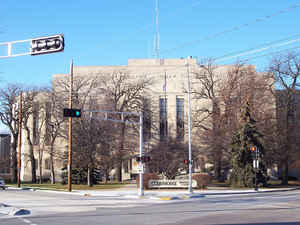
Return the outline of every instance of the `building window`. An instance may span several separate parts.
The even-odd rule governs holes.
[[[162,141],[167,139],[168,135],[168,128],[167,111],[167,98],[160,98],[159,106],[160,110],[160,140]]]
[[[50,159],[45,159],[45,168],[46,170],[50,170],[51,166],[50,168]]]
[[[123,166],[124,164],[124,172],[127,173],[129,172],[129,161],[127,160],[125,160]]]
[[[132,159],[130,159],[129,164],[129,168],[131,172],[132,170]]]
[[[178,97],[176,97],[176,137],[179,139],[183,139],[184,137],[184,98]]]
[[[38,145],[39,143],[38,132],[39,134],[39,107],[36,103],[33,107],[33,141],[34,145]]]
[[[38,160],[39,159],[35,159],[34,161],[35,165],[35,170],[38,170],[39,165]]]
[[[46,127],[45,132],[44,138],[45,136],[45,143],[46,145],[50,145],[51,139],[51,134],[50,136],[51,130],[51,104],[50,102],[46,102],[45,111],[45,123]]]
[[[143,138],[145,142],[149,141],[151,138],[151,133],[152,117],[151,108],[150,99],[145,98],[143,102]]]

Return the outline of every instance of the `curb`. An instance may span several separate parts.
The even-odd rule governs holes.
[[[159,200],[179,200],[194,199],[203,198],[206,196],[203,194],[193,194],[191,195],[187,194],[189,195],[177,196],[166,196],[158,197]]]
[[[176,194],[174,193],[167,193],[153,192],[149,191],[149,193],[142,196],[138,196],[137,193],[131,190],[126,192],[121,190],[117,190],[106,192],[96,192],[98,191],[93,192],[83,190],[79,191],[75,191],[69,192],[38,188],[26,187],[16,188],[18,187],[9,187],[9,189],[34,191],[49,192],[59,194],[63,194],[80,195],[88,198],[97,196],[108,197],[121,197],[130,198],[149,199],[153,199],[165,201],[174,200],[182,200],[202,198],[208,196],[216,195],[214,196],[227,195],[252,194],[268,192],[268,193],[273,192],[283,192],[288,191],[299,190],[299,187],[290,188],[270,189],[261,189],[257,191],[251,190],[250,189],[244,190],[208,190],[199,192],[195,192],[191,194],[181,192]]]

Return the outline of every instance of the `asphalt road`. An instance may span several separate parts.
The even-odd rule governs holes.
[[[92,197],[73,195],[38,192],[22,191],[9,191],[0,192],[0,202],[29,209],[32,213],[26,216],[13,216],[0,215],[0,224],[7,225],[98,225],[187,225],[200,225],[204,224],[211,225],[213,224],[224,225],[300,225],[300,190],[280,192],[225,195],[206,195],[202,198],[182,200],[174,200],[166,201],[151,199],[141,199],[125,197]]]

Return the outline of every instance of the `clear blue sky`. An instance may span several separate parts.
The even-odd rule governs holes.
[[[75,65],[121,65],[127,64],[127,58],[147,58],[153,54],[153,46],[155,31],[155,0],[113,0],[109,1],[75,0],[62,1],[58,0],[30,0],[26,1],[10,0],[1,5],[0,24],[0,42],[19,40],[60,33],[64,33],[66,46],[64,53],[36,56],[24,56],[0,60],[0,74],[2,81],[13,82],[17,81],[22,83],[38,85],[49,83],[53,73],[68,73],[70,60],[74,59]],[[299,34],[300,8],[300,1],[294,0],[243,0],[159,0],[160,40],[161,57],[166,58],[196,56],[200,59],[204,57],[217,57],[238,51],[256,47],[262,44],[282,39]],[[234,26],[239,29],[211,38],[213,34],[232,29]],[[258,58],[251,62],[260,65],[265,58]],[[300,45],[300,41],[290,45],[286,45],[284,48]],[[298,4],[296,8],[287,10],[289,7]],[[287,11],[273,16],[281,10]],[[265,18],[259,22],[253,22],[260,18]],[[208,36],[210,40],[202,40]],[[250,22],[249,26],[242,25]],[[264,16],[272,16],[268,19]],[[186,47],[181,47],[182,43]]]
[[[18,82],[30,85],[42,85],[49,84],[54,73],[69,73],[69,64],[72,58],[75,65],[126,65],[128,58],[147,58],[153,56],[153,46],[155,31],[155,0],[112,0],[108,1],[90,0],[29,0],[25,1],[15,0],[6,0],[1,4],[0,23],[0,42],[19,40],[60,33],[65,35],[65,49],[63,53],[35,56],[24,56],[6,59],[0,59],[0,78],[2,84]],[[159,0],[159,23],[161,58],[175,58],[191,56],[196,56],[200,59],[210,57],[219,57],[231,53],[258,47],[263,44],[287,38],[291,40],[300,38],[299,32],[300,10],[300,1],[294,0],[189,0]],[[260,57],[252,60],[251,63],[256,64],[262,71],[270,57]],[[290,45],[283,46],[277,49],[296,48],[300,46],[300,40]],[[220,63],[231,63],[235,60],[228,60]],[[273,48],[261,54],[277,50]],[[289,8],[296,5],[297,7]]]

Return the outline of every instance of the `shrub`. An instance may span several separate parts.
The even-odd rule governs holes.
[[[211,182],[212,178],[211,177],[208,173],[201,173],[199,174],[195,174],[192,176],[192,180],[193,179],[197,181],[197,188],[202,189],[206,188]]]
[[[143,174],[143,185],[144,189],[149,189],[148,185],[148,181],[151,180],[159,179],[159,176],[157,174],[153,173],[146,173],[148,174]],[[136,178],[137,187],[139,188],[139,177],[141,176],[137,175]]]

